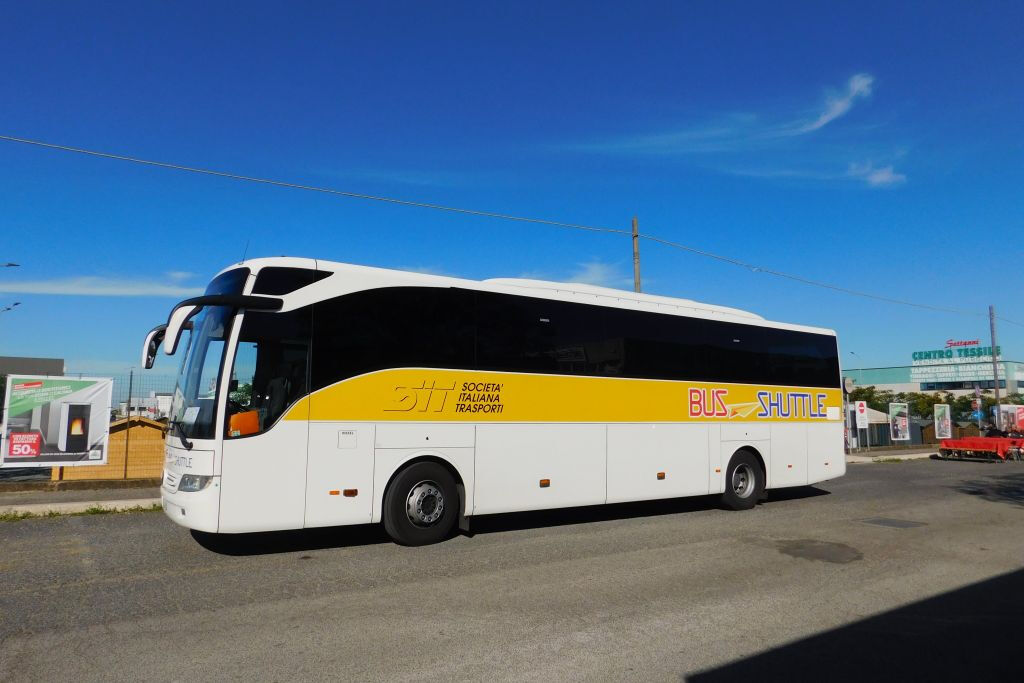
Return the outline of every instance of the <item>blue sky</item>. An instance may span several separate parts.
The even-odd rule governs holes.
[[[785,272],[902,299],[985,312],[991,302],[1003,316],[1022,322],[1024,97],[1019,34],[1024,7],[1016,3],[629,3],[289,3],[269,4],[41,2],[7,6],[0,30],[0,133],[178,163],[373,194],[626,229],[636,213],[642,231]],[[64,356],[71,371],[119,372],[136,363],[143,334],[215,272],[243,255],[297,255],[482,278],[520,275],[632,287],[629,238],[483,219],[204,177],[0,142],[0,259],[22,267],[0,270],[0,307],[18,300],[22,306],[0,316],[0,355]],[[987,337],[987,319],[915,309],[830,292],[643,242],[645,290],[754,310],[770,318],[835,328],[848,366],[906,364],[913,350],[941,347],[947,338]],[[1000,342],[1009,357],[1024,361],[1024,327],[1000,323]]]

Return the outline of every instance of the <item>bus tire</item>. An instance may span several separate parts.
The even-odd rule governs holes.
[[[390,484],[383,501],[383,521],[386,532],[397,544],[408,546],[420,546],[439,542],[449,537],[458,518],[461,503],[453,477],[444,467],[434,462],[417,462],[400,471]]]
[[[753,508],[764,495],[765,487],[765,474],[756,456],[748,450],[738,450],[732,457],[726,470],[725,487],[722,499],[725,506],[734,510],[745,510]]]

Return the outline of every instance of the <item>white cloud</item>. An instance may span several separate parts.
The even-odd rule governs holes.
[[[120,297],[145,296],[185,298],[202,294],[202,287],[186,287],[179,284],[139,279],[128,279],[88,276],[44,280],[0,281],[0,293],[78,296],[97,296]]]
[[[853,75],[848,81],[845,94],[837,97],[833,95],[827,99],[825,109],[815,120],[796,129],[795,133],[806,133],[818,130],[834,120],[846,114],[852,107],[856,100],[870,95],[874,80],[873,76],[863,73]]]
[[[176,282],[181,282],[181,281],[190,279],[195,277],[195,273],[190,272],[186,271],[169,271],[165,273],[167,277]]]
[[[866,163],[854,163],[850,164],[847,175],[851,177],[861,179],[870,186],[875,187],[888,187],[898,185],[906,182],[907,178],[905,174],[895,172],[894,167],[890,165],[882,167],[875,167],[871,162]]]
[[[631,276],[627,276],[617,264],[611,264],[597,261],[577,264],[577,268],[567,280],[569,282],[622,289],[631,289],[633,285],[633,280]]]
[[[522,279],[585,284],[620,289],[633,290],[633,279],[631,274],[626,273],[619,264],[606,263],[596,259],[591,261],[576,264],[575,268],[566,276],[561,274],[556,275],[548,272],[538,271],[525,271],[520,273],[516,276]]]
[[[827,96],[822,111],[813,118],[779,117],[772,123],[772,117],[748,113],[734,112],[720,116],[715,120],[680,129],[630,136],[575,146],[576,150],[610,153],[675,155],[692,154],[730,153],[779,147],[784,140],[809,134],[819,130],[848,113],[857,101],[870,96],[875,78],[868,73],[858,73],[849,78],[841,94]]]

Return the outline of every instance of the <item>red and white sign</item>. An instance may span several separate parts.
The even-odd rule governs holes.
[[[44,385],[42,381],[35,381],[33,382],[29,382],[14,384],[12,390],[16,391],[40,388]]]
[[[42,443],[42,434],[34,432],[26,433],[12,432],[10,435],[8,449],[8,456],[12,458],[21,457],[35,457],[40,455]]]
[[[869,421],[867,411],[867,406],[866,401],[855,401],[856,425],[857,429],[869,429]]]
[[[958,340],[948,339],[946,342],[946,348],[960,347],[973,346],[980,346],[980,339],[968,340]]]

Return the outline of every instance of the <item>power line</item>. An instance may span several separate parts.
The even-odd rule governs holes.
[[[868,298],[885,302],[943,312],[975,316],[981,316],[985,313],[977,313],[969,310],[943,307],[892,298],[859,291],[759,266],[741,261],[730,257],[726,257],[654,236],[641,234],[640,237],[667,246],[746,268],[752,271],[768,274],[806,284],[860,297]]]
[[[4,135],[0,135],[1,140],[87,155],[188,172],[282,187],[323,193],[347,197],[478,216],[596,232],[631,235],[629,230],[577,224],[477,210],[343,191],[335,189],[243,175],[227,172],[175,164],[45,142],[41,141]]]
[[[504,220],[610,234],[633,235],[630,230],[580,224],[428,203],[340,190],[183,165],[46,142],[38,140],[5,135],[0,135],[0,140],[56,150],[162,168],[286,188],[310,191],[339,196]],[[968,310],[937,306],[893,298],[855,290],[752,264],[730,257],[717,254],[649,234],[637,234],[640,238],[666,246],[750,270],[829,290],[888,303],[948,313],[971,316],[984,315]],[[1024,327],[1023,323],[997,316],[1001,321]]]

